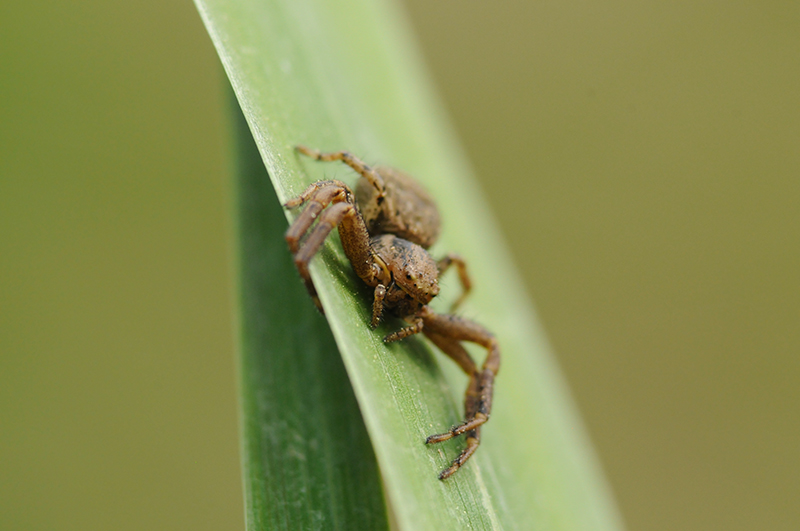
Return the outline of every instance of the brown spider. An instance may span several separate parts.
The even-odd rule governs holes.
[[[495,337],[480,325],[455,315],[444,315],[433,312],[428,305],[439,292],[438,277],[452,265],[457,267],[463,291],[452,308],[461,303],[471,287],[464,260],[451,253],[437,263],[426,250],[436,241],[440,231],[440,217],[434,201],[418,183],[404,173],[385,167],[370,167],[348,152],[321,153],[303,146],[296,146],[298,152],[321,161],[342,161],[361,175],[355,194],[341,181],[329,180],[314,182],[298,197],[284,204],[288,208],[308,205],[289,227],[285,237],[298,270],[317,307],[321,309],[307,266],[331,231],[337,226],[344,250],[356,273],[367,285],[374,288],[371,327],[376,328],[385,309],[407,321],[409,325],[386,336],[384,342],[393,342],[421,332],[459,365],[470,378],[465,395],[465,421],[446,432],[428,437],[425,444],[438,443],[466,433],[466,448],[438,477],[443,480],[455,473],[471,456],[479,446],[481,426],[490,418],[494,379],[499,369],[500,351]],[[460,342],[473,342],[487,349],[488,354],[480,370]]]

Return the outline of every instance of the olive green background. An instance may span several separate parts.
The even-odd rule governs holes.
[[[795,2],[570,2],[405,0],[425,58],[512,249],[578,402],[631,530],[797,530],[800,526],[800,10]],[[0,529],[243,529],[231,308],[228,135],[221,68],[191,2],[30,1],[3,4],[0,18]]]

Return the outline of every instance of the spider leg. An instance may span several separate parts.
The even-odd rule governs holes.
[[[455,265],[458,271],[459,278],[462,286],[462,293],[457,300],[452,303],[449,311],[453,312],[461,305],[471,290],[472,284],[467,271],[466,262],[458,255],[454,253],[450,253],[437,262],[438,269],[440,278],[448,269],[451,265]]]
[[[320,181],[309,185],[301,195],[286,202],[285,207],[292,208],[309,203],[303,211],[294,221],[285,234],[285,239],[294,258],[296,266],[309,294],[318,310],[324,313],[315,288],[308,272],[308,262],[321,246],[321,240],[316,243],[307,241],[303,247],[311,253],[299,254],[301,240],[322,211],[331,203],[344,204],[353,204],[352,191],[341,181],[329,180],[331,181]],[[318,233],[315,241],[319,240],[320,236],[324,239],[330,231],[332,227]],[[312,243],[311,247],[307,243]]]
[[[470,377],[470,388],[474,380],[476,383],[480,375],[474,361],[463,346],[457,341],[424,328],[424,334],[444,353],[459,365],[464,372]],[[471,411],[470,407],[465,406],[466,412],[468,416]],[[468,387],[468,396],[470,390]]]
[[[474,362],[465,349],[456,341],[425,330],[425,335],[441,350],[458,364],[470,378],[464,399],[464,405],[465,417],[469,419],[475,416],[479,404],[480,394],[480,375]],[[480,445],[480,426],[467,432],[466,439],[466,447],[452,463],[449,467],[441,472],[439,479],[446,479],[456,472],[471,456]],[[432,444],[453,438],[452,431],[445,434],[431,436],[426,439],[426,444]]]
[[[352,194],[348,187],[344,182],[336,180],[326,180],[324,181],[318,181],[311,184],[297,197],[289,200],[283,205],[287,208],[294,208],[300,206],[312,198],[319,199],[314,196],[319,194],[320,190],[330,187],[335,187],[347,192],[350,197]]]
[[[480,428],[476,428],[468,433],[466,439],[466,447],[453,461],[451,465],[440,473],[439,477],[440,481],[446,479],[454,474],[474,453],[477,449],[480,443]]]
[[[441,442],[465,433],[467,446],[448,468],[440,474],[439,479],[445,479],[457,471],[471,456],[480,444],[480,427],[489,420],[492,402],[494,379],[499,369],[500,359],[499,345],[493,335],[476,323],[454,315],[438,315],[425,306],[420,313],[423,322],[425,335],[447,355],[451,358],[471,377],[465,395],[465,421],[447,432],[428,437],[425,443],[430,444]],[[480,345],[487,349],[488,353],[480,372],[460,342],[462,341],[469,341]]]
[[[321,305],[311,278],[308,265],[313,256],[317,253],[327,237],[334,228],[341,223],[343,219],[355,212],[355,207],[352,203],[340,202],[323,211],[316,226],[310,232],[294,255],[294,262],[303,281],[317,308],[322,311]]]
[[[378,326],[383,310],[383,303],[386,293],[386,286],[379,284],[375,289],[374,293],[373,308],[373,313],[370,327],[374,329]]]
[[[317,150],[312,149],[302,145],[299,145],[294,148],[299,152],[316,160],[323,161],[342,161],[366,179],[379,191],[380,195],[383,195],[385,188],[384,183],[378,172],[355,156],[346,151],[341,151],[329,153],[323,153]]]
[[[292,254],[296,254],[299,247],[300,241],[317,218],[322,210],[331,203],[338,203],[342,202],[353,203],[352,194],[348,187],[340,181],[321,181],[310,185],[301,195],[287,202],[284,206],[292,208],[308,203],[305,209],[293,222],[285,234],[285,238]]]
[[[368,284],[374,286],[374,258],[370,248],[369,235],[365,224],[355,204],[354,196],[348,186],[341,181],[331,180],[313,183],[298,197],[288,201],[284,206],[291,208],[308,203],[306,207],[287,230],[285,237],[301,277],[317,308],[323,311],[308,269],[309,262],[318,251],[332,230],[338,226],[342,246],[357,275]]]
[[[384,342],[388,343],[400,340],[423,331],[423,322],[421,318],[415,318],[413,322],[408,326],[400,329],[384,337]]]

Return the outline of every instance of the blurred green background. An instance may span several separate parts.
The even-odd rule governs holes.
[[[485,2],[405,0],[423,55],[514,253],[577,400],[630,530],[800,530],[800,10],[796,2],[532,2],[520,0]],[[191,2],[7,1],[0,11],[0,503],[0,529],[243,529],[231,308],[229,190],[223,77],[214,51]]]

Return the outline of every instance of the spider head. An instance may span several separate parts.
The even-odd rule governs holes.
[[[386,302],[393,307],[398,314],[407,315],[414,313],[424,305],[428,304],[439,292],[437,264],[424,248],[418,245],[390,234],[373,237],[371,243],[373,250],[386,265],[392,276],[393,286],[387,295]]]

